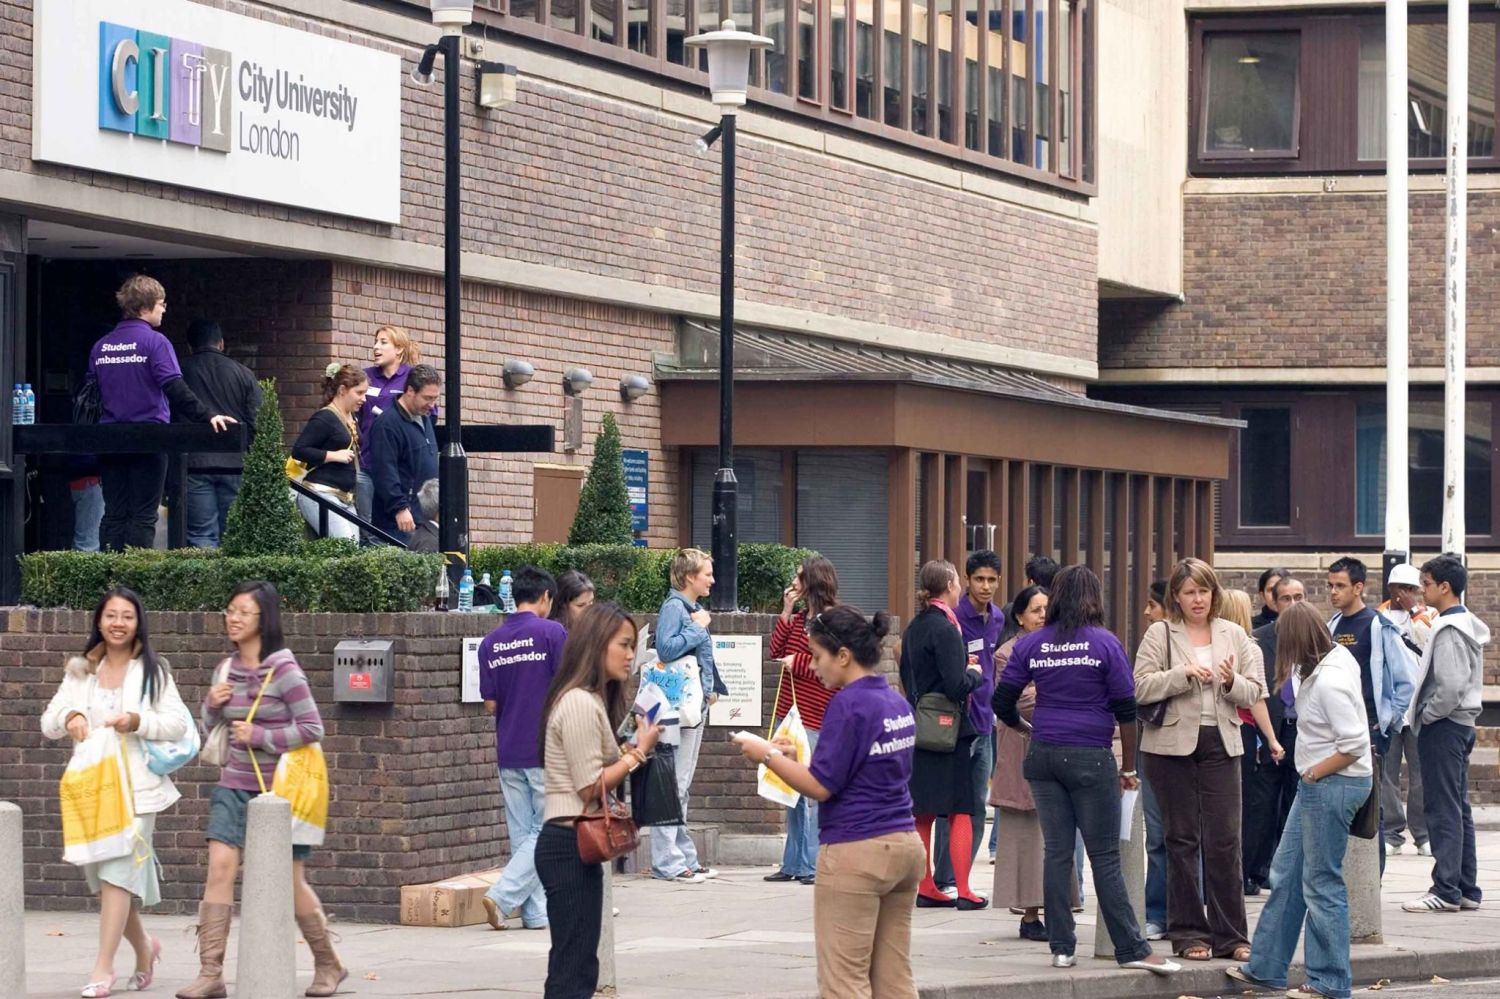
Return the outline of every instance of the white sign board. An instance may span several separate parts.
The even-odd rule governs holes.
[[[483,699],[480,692],[480,670],[479,651],[484,639],[482,635],[481,637],[467,637],[463,639],[461,697],[462,703],[480,703]]]
[[[400,59],[394,54],[181,0],[51,0],[34,4],[33,158],[153,181],[394,224],[400,222],[401,158]]]
[[[763,638],[758,635],[717,635],[713,637],[715,666],[730,694],[721,698],[710,708],[709,725],[754,729],[761,725],[763,684]]]

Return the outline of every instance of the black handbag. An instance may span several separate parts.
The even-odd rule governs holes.
[[[959,739],[963,713],[967,707],[967,698],[962,706],[956,704],[942,692],[932,691],[918,698],[915,708],[915,747],[928,752],[951,753],[955,751]]]
[[[1160,726],[1165,723],[1170,698],[1163,699],[1144,706],[1137,704],[1137,718],[1146,725]],[[1166,669],[1170,670],[1172,666],[1172,658],[1169,626],[1163,620],[1162,625],[1166,633]]]
[[[1355,815],[1351,823],[1350,835],[1363,839],[1373,839],[1378,835],[1380,814],[1379,800],[1381,781],[1381,758],[1372,752],[1372,781],[1370,794]]]
[[[645,763],[630,774],[630,793],[632,816],[637,827],[682,825],[684,821],[681,800],[677,791],[675,764],[675,746],[657,746]]]
[[[85,377],[84,382],[75,395],[73,402],[72,422],[76,425],[93,425],[98,423],[102,412],[102,396],[97,378],[91,373]]]

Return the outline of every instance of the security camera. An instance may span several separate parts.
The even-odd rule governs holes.
[[[563,377],[563,385],[565,393],[570,396],[583,394],[592,383],[593,377],[589,370],[579,367],[567,369]]]

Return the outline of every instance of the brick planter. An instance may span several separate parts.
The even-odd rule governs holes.
[[[493,722],[480,705],[461,703],[461,638],[483,635],[499,621],[491,616],[415,613],[394,615],[297,614],[284,617],[287,640],[309,677],[327,728],[324,746],[330,768],[331,808],[328,842],[310,860],[311,878],[329,909],[345,920],[396,921],[400,888],[502,863],[509,849],[494,765]],[[92,904],[80,872],[62,861],[57,785],[70,749],[41,737],[38,719],[61,679],[63,662],[87,640],[87,612],[0,608],[0,695],[7,707],[0,721],[0,796],[23,807],[27,904],[34,909],[78,909]],[[706,734],[689,814],[693,822],[737,833],[776,834],[784,828],[781,810],[755,795],[754,772],[729,741],[730,728],[714,727]],[[155,842],[164,871],[162,911],[186,913],[196,909],[205,875],[207,801],[217,773],[195,764],[174,775],[184,799],[158,818]],[[160,611],[149,616],[153,645],[168,660],[185,701],[197,710],[212,670],[229,649],[217,614]],[[394,638],[397,667],[395,699],[391,705],[334,705],[332,698],[332,653],[340,639]],[[714,620],[717,633],[769,635],[775,619],[767,615],[720,615]],[[765,666],[763,717],[769,719],[779,663]]]

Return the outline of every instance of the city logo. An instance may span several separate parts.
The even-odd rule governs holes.
[[[224,153],[230,152],[233,87],[231,83],[231,53],[192,42],[106,22],[99,22],[99,127]]]

